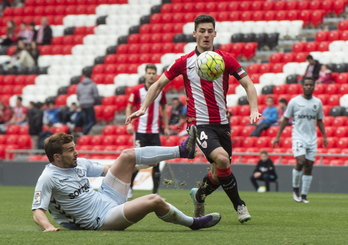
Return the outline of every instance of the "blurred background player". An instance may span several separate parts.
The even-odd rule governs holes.
[[[160,137],[161,125],[163,122],[164,128],[164,134],[168,137],[170,133],[168,126],[168,118],[166,108],[167,101],[165,92],[163,90],[149,107],[145,114],[138,118],[131,124],[127,124],[127,132],[130,134],[134,134],[135,147],[154,146],[161,146]],[[157,70],[156,66],[152,64],[148,64],[145,68],[145,83],[137,87],[130,96],[126,111],[126,117],[131,116],[133,108],[138,109],[144,101],[146,95],[149,88],[155,83],[157,76]],[[160,165],[158,164],[152,168],[153,189],[151,193],[157,194],[160,182]],[[132,191],[134,179],[135,179],[139,171],[135,171],[133,174],[131,184],[129,191],[128,198],[132,198]]]
[[[260,190],[259,188],[260,187],[257,182],[258,181],[260,180],[265,182],[266,190],[266,191],[270,191],[270,183],[271,181],[275,181],[277,178],[277,176],[273,162],[268,156],[268,152],[264,150],[260,152],[260,159],[257,164],[250,179],[255,189],[259,192],[263,192],[261,188]]]
[[[215,25],[215,19],[209,15],[199,15],[194,22],[194,28],[193,35],[196,39],[197,46],[194,50],[178,59],[164,72],[157,82],[152,85],[148,92],[144,102],[138,111],[129,116],[126,120],[127,125],[133,119],[143,115],[151,104],[166,85],[177,76],[183,75],[185,88],[187,97],[187,120],[188,124],[197,126],[198,145],[211,164],[211,170],[204,178],[199,188],[193,188],[190,193],[194,203],[194,216],[200,216],[204,215],[204,204],[205,198],[213,192],[221,185],[227,195],[233,204],[234,209],[238,212],[238,221],[242,223],[251,219],[245,203],[239,196],[236,178],[233,174],[230,167],[232,151],[232,144],[230,134],[230,126],[227,115],[226,96],[228,88],[228,82],[230,74],[236,77],[247,93],[250,107],[250,123],[254,123],[259,119],[261,115],[258,111],[257,96],[255,88],[250,78],[237,61],[229,54],[220,50],[214,49],[213,43],[216,36]],[[226,68],[223,75],[214,81],[207,81],[199,78],[195,70],[195,61],[200,53],[213,50],[223,57]]]
[[[324,114],[323,116],[322,102],[317,98],[313,96],[315,85],[315,80],[310,77],[303,79],[302,90],[303,88],[303,94],[295,97],[291,99],[286,110],[278,132],[276,137],[273,141],[273,146],[279,144],[280,140],[280,136],[284,129],[288,124],[289,118],[293,117],[292,126],[292,148],[294,156],[296,159],[296,164],[292,173],[293,199],[298,202],[308,203],[307,196],[312,180],[312,171],[317,149],[317,140],[316,125],[318,125],[319,129],[323,136],[323,144],[325,148],[328,143],[323,120]],[[299,190],[301,177],[302,175],[302,182],[301,197]]]

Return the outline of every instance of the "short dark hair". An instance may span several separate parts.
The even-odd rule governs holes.
[[[200,15],[196,17],[194,21],[194,30],[196,31],[199,24],[204,23],[212,23],[215,30],[215,21],[216,21],[214,17],[210,15]]]
[[[152,69],[156,71],[157,73],[157,69],[156,65],[152,64],[147,64],[145,67],[145,71],[146,73],[148,69]]]
[[[262,150],[261,152],[260,150],[260,154],[263,154],[268,155],[268,152],[266,150]]]
[[[310,59],[313,60],[313,56],[312,55],[308,55],[306,58],[306,60]]]
[[[17,96],[17,100],[22,101],[22,97],[21,96]]]
[[[279,99],[279,102],[282,103],[286,104],[287,106],[288,101],[284,98]]]
[[[271,96],[269,96],[265,99],[272,99],[274,102],[274,98]]]
[[[311,80],[315,85],[315,81],[313,77],[305,77],[301,80],[301,84],[303,85],[305,80]]]
[[[73,135],[68,134],[64,133],[57,133],[45,139],[44,144],[44,149],[46,154],[48,158],[51,163],[54,162],[54,154],[59,153],[57,154],[62,154],[63,150],[63,145],[72,142],[74,138]]]

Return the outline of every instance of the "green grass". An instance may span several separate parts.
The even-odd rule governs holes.
[[[246,201],[253,220],[241,225],[237,220],[237,216],[223,191],[217,191],[207,199],[206,212],[219,212],[223,215],[221,222],[216,226],[210,229],[194,231],[182,226],[166,223],[160,220],[153,214],[148,215],[145,219],[124,231],[71,231],[63,229],[59,232],[51,232],[47,233],[41,232],[33,221],[31,215],[31,205],[33,193],[33,187],[6,187],[0,186],[0,244],[36,244],[57,244],[61,245],[72,244],[135,244],[168,245],[173,244],[188,245],[202,244],[206,245],[225,244],[339,244],[348,244],[347,213],[348,194],[322,194],[314,193],[309,195],[310,204],[295,203],[292,199],[291,193],[269,193],[241,192],[241,196]],[[161,196],[187,214],[192,214],[192,204],[187,190],[161,190]],[[145,191],[135,191],[135,197],[149,193]]]

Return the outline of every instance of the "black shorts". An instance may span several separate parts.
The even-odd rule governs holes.
[[[155,133],[135,133],[135,139],[134,141],[135,147],[155,146],[161,146],[160,137],[160,135]]]
[[[213,163],[214,161],[208,157],[212,151],[219,147],[223,147],[228,154],[230,159],[232,155],[232,143],[230,135],[231,130],[229,124],[223,125],[216,125],[212,124],[214,125],[196,125],[198,133],[197,138],[198,136],[197,144],[203,153],[210,163]]]

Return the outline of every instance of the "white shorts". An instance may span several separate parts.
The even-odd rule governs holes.
[[[124,212],[124,206],[127,199],[127,194],[130,187],[130,183],[126,183],[120,180],[116,177],[115,177],[109,170],[104,179],[102,184],[102,188],[100,188],[100,192],[106,194],[111,200],[119,205],[111,209],[110,209],[106,216],[105,221],[99,230],[124,230],[134,223],[126,219]]]
[[[304,155],[306,159],[314,162],[315,160],[317,148],[317,144],[312,144],[310,145],[299,140],[296,140],[292,141],[292,150],[295,158],[296,157]]]

